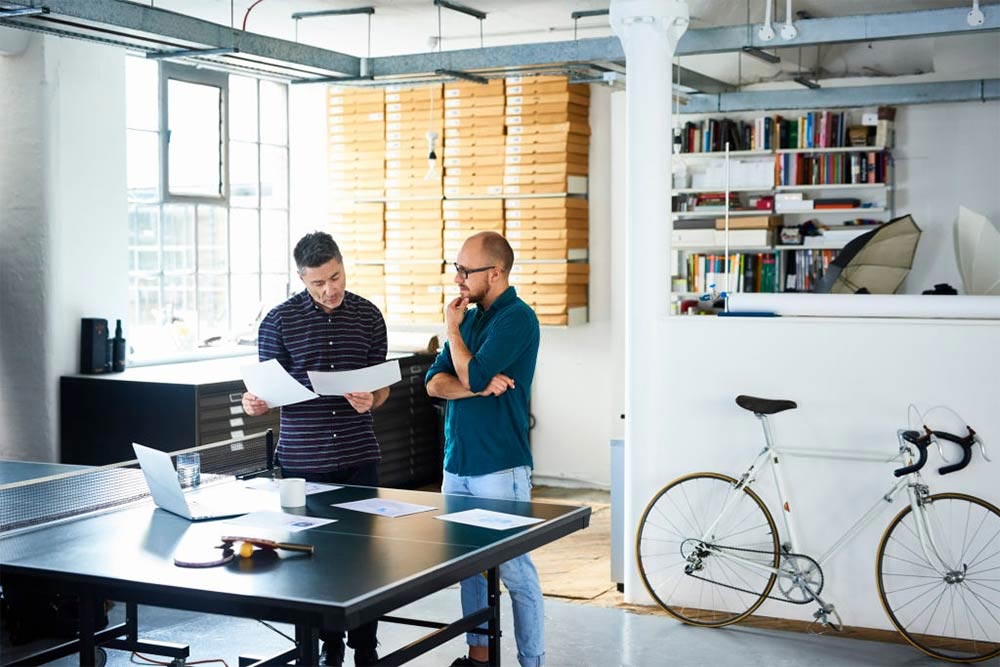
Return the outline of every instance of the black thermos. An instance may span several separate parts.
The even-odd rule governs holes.
[[[121,372],[125,370],[126,352],[126,342],[122,335],[122,328],[121,321],[119,318],[116,322],[115,336],[112,340],[113,352],[112,350],[113,372]]]

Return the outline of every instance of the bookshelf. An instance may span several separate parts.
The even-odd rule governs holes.
[[[861,110],[818,110],[794,117],[772,114],[749,119],[709,118],[684,123],[675,144],[673,185],[672,228],[672,295],[681,298],[705,294],[714,282],[716,291],[724,291],[728,268],[730,291],[811,291],[839,250],[851,240],[895,216],[892,146],[894,110],[883,108],[877,118],[862,118]],[[805,236],[799,244],[783,242],[782,228],[798,227],[811,220],[824,236]],[[728,238],[723,224],[727,209],[730,217]],[[728,167],[729,199],[724,194]],[[724,254],[728,239],[729,262]],[[729,144],[728,162],[724,143]]]

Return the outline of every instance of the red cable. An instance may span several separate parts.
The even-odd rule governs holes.
[[[244,16],[242,26],[242,30],[245,31],[246,27],[247,19],[252,9],[261,2],[264,0],[255,0],[248,8]]]

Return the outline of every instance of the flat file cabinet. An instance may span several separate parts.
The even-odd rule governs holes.
[[[60,383],[61,462],[101,466],[134,458],[131,442],[169,451],[216,442],[270,429],[278,436],[280,414],[278,409],[256,418],[243,413],[240,399],[245,390],[239,367],[257,361],[253,356],[176,364],[131,368],[119,374],[63,376]],[[375,431],[383,453],[379,467],[380,485],[412,488],[441,481],[441,451],[438,412],[424,390],[424,375],[435,356],[426,354],[390,353],[390,358],[399,358],[402,380],[392,386],[388,401],[374,413]]]
[[[242,412],[241,399],[245,387],[240,374],[240,366],[256,362],[255,356],[132,368],[117,374],[63,376],[60,381],[60,430],[62,462],[95,465],[104,465],[134,458],[131,442],[135,442],[164,451],[171,451],[234,438],[268,429],[278,432],[279,412],[275,410],[258,417],[251,417]]]

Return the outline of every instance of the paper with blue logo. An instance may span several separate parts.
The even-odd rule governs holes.
[[[399,517],[438,509],[434,507],[408,503],[378,498],[372,498],[357,501],[335,504],[330,506],[389,517]]]
[[[517,528],[541,522],[544,519],[479,509],[473,509],[450,514],[436,516],[437,519],[496,530],[505,530]]]

